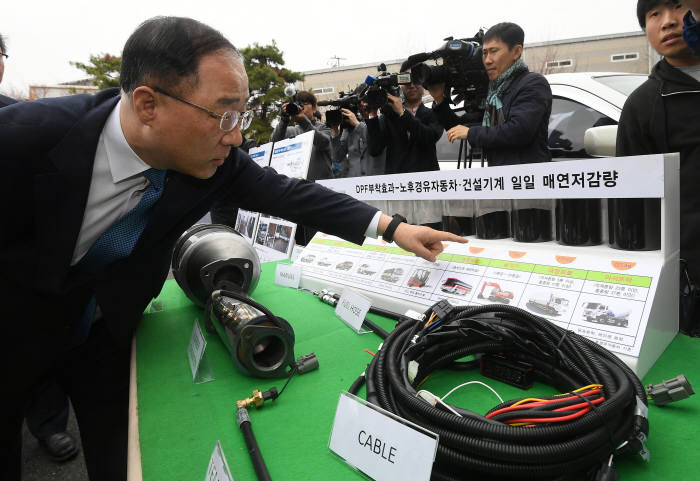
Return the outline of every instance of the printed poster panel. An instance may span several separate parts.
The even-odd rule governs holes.
[[[471,239],[469,244],[446,243],[446,248],[435,263],[428,262],[381,240],[367,239],[362,247],[338,238],[318,233],[295,262],[303,268],[303,276],[429,306],[444,298],[454,305],[481,305],[494,304],[513,305],[545,318],[566,329],[572,330],[618,353],[638,356],[663,262],[659,253],[659,263],[650,258],[648,262],[625,259],[625,252],[604,248],[569,256],[565,247],[554,243],[524,246],[522,251],[510,250],[509,244],[479,243],[479,239]]]
[[[256,229],[253,245],[259,255],[261,262],[269,262],[282,260],[290,258],[294,245],[294,237],[296,229],[296,224],[280,218],[268,216],[260,214],[257,230]]]
[[[266,167],[269,165],[272,152],[273,143],[270,142],[257,147],[250,148],[248,153],[252,160],[261,167]]]
[[[248,240],[252,244],[254,239],[255,229],[257,224],[259,213],[240,209],[239,208],[235,226],[235,230]]]
[[[270,161],[270,166],[275,169],[278,173],[295,178],[306,178],[308,172],[311,152],[315,132],[314,130],[298,135],[291,139],[286,139],[275,142]]]

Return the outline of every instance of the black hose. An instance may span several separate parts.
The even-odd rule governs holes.
[[[613,354],[587,339],[513,306],[445,307],[444,302],[438,309],[425,312],[425,320],[435,312],[439,318],[427,328],[424,321],[405,320],[390,334],[366,371],[367,399],[383,408],[438,434],[440,439],[432,479],[520,479],[557,480],[589,475],[611,456],[640,451],[640,439],[648,435],[648,422],[638,407],[647,404],[644,387],[634,373]],[[455,407],[460,416],[428,403],[416,395],[417,386],[436,369],[450,369],[458,360],[471,355],[496,354],[509,360],[532,364],[537,380],[550,384],[565,393],[592,384],[602,384],[604,400],[582,416],[565,422],[540,423],[528,428],[513,426]],[[418,371],[409,379],[409,364]],[[462,369],[476,364],[460,363]]]
[[[367,318],[365,318],[363,322],[363,325],[367,327],[379,336],[380,338],[385,339],[388,337],[389,333],[378,325]]]
[[[238,414],[237,412],[239,426],[243,434],[248,450],[252,462],[258,479],[260,481],[271,481],[271,479],[254,434],[252,428],[251,422],[247,411],[244,407],[238,408]]]

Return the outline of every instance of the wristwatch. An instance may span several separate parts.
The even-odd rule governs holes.
[[[382,238],[385,242],[389,243],[393,242],[393,236],[395,231],[399,224],[403,222],[406,223],[407,219],[399,214],[393,214],[392,219],[386,228],[382,236]]]

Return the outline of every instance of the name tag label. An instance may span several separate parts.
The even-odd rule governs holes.
[[[301,266],[289,264],[276,264],[275,280],[275,284],[285,287],[289,287],[297,289],[299,288],[302,272]]]
[[[187,354],[193,380],[194,383],[197,384],[210,381],[214,379],[205,351],[207,343],[200,326],[199,320],[195,318],[191,338],[187,350]]]
[[[212,454],[206,476],[204,481],[234,481],[222,449],[220,442],[217,440],[214,450]]]
[[[438,445],[438,435],[386,411],[344,391],[339,399],[329,445],[329,449],[340,457],[347,463],[377,481],[394,481],[398,479],[409,479],[419,481],[429,481]]]
[[[338,317],[351,327],[357,332],[361,332],[362,324],[371,305],[371,300],[346,288],[343,292],[336,306],[335,313]]]

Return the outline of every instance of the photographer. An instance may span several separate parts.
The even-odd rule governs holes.
[[[443,130],[433,112],[422,104],[424,88],[417,84],[401,85],[405,99],[404,104],[399,97],[387,93],[387,104],[381,108],[382,118],[377,117],[377,110],[370,110],[367,122],[369,153],[374,156],[380,155],[384,150],[386,154],[386,174],[439,170],[435,145],[440,138]],[[405,61],[401,68],[401,72],[410,71],[410,66]]]
[[[444,100],[444,84],[440,83],[430,86],[429,90],[434,99],[433,108],[447,132],[450,142],[460,139],[466,139],[472,147],[482,148],[486,153],[489,166],[496,166],[551,161],[551,154],[547,146],[548,124],[552,103],[552,94],[547,80],[541,75],[530,71],[522,59],[524,36],[522,28],[513,23],[504,22],[494,26],[485,33],[483,47],[483,63],[489,79],[486,110],[481,126],[458,125],[459,119],[450,109],[448,102]]]
[[[367,126],[365,122],[358,119],[351,109],[341,108],[342,122],[340,126],[333,125],[331,128],[332,134],[331,140],[333,148],[333,155],[336,162],[341,162],[341,169],[338,177],[354,177],[372,175],[381,175],[385,173],[385,159],[383,151],[379,156],[369,155],[367,143]],[[359,112],[363,117],[367,117],[366,102],[359,102]]]
[[[333,178],[332,167],[332,156],[330,130],[327,126],[316,121],[314,114],[317,110],[317,99],[311,92],[301,91],[295,94],[295,101],[299,104],[296,109],[300,111],[290,118],[296,122],[297,126],[289,126],[290,116],[288,110],[291,104],[283,103],[280,120],[270,137],[271,142],[278,141],[287,138],[293,138],[310,130],[315,130],[307,180],[313,180]]]

